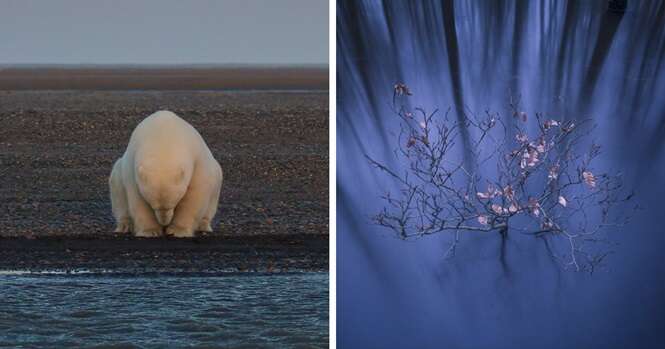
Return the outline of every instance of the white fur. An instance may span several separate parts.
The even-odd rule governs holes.
[[[221,166],[215,159],[199,133],[188,123],[170,111],[158,111],[142,121],[132,133],[126,152],[114,165],[109,180],[112,211],[117,223],[116,232],[133,232],[135,236],[146,237],[160,236],[164,233],[177,237],[192,237],[195,231],[212,231],[211,222],[216,212],[223,178]]]

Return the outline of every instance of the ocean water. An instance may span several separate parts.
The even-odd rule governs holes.
[[[23,348],[71,348],[75,347],[106,348],[178,348],[185,347],[208,348],[307,348],[328,347],[328,273],[295,273],[290,274],[256,275],[252,274],[205,276],[198,275],[140,276],[93,274],[71,275],[0,275],[0,347]]]

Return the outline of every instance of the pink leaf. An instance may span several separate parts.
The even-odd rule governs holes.
[[[500,215],[504,213],[504,210],[502,206],[496,204],[492,204],[491,208],[495,213]]]
[[[477,195],[478,198],[481,199],[489,199],[490,197],[490,195],[486,193],[480,192],[478,192]]]
[[[514,193],[513,188],[509,185],[508,185],[503,188],[503,193],[505,197],[509,200],[512,200],[514,196]]]
[[[524,143],[528,142],[528,136],[522,133],[520,133],[515,136],[517,141],[520,143]]]
[[[510,213],[514,213],[518,212],[519,209],[514,203],[509,206],[508,211]]]

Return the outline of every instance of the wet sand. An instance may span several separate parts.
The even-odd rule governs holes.
[[[0,270],[40,272],[46,271],[126,274],[167,273],[180,273],[205,274],[256,272],[267,273],[306,271],[328,271],[328,239],[326,235],[316,234],[300,235],[256,235],[224,236],[216,235],[191,239],[139,239],[126,236],[108,235],[92,235],[73,237],[42,237],[37,239],[15,238],[3,238],[0,243]]]
[[[168,91],[124,91],[125,85],[119,83],[114,91],[88,90],[73,91],[62,81],[60,90],[0,91],[0,250],[0,269],[107,268],[143,268],[152,262],[167,269],[201,270],[205,267],[216,270],[327,270],[328,211],[328,92]],[[190,241],[167,239],[146,240],[114,235],[107,181],[113,162],[122,155],[132,130],[146,116],[162,108],[174,111],[199,130],[224,170],[225,179],[213,233]],[[0,70],[0,88],[4,82]]]

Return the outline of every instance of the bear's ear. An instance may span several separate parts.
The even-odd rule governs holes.
[[[175,179],[176,183],[180,183],[184,180],[185,176],[185,170],[182,168],[180,168],[177,173]]]
[[[146,182],[147,180],[147,174],[145,169],[143,165],[139,165],[137,169],[139,179],[143,182]]]

